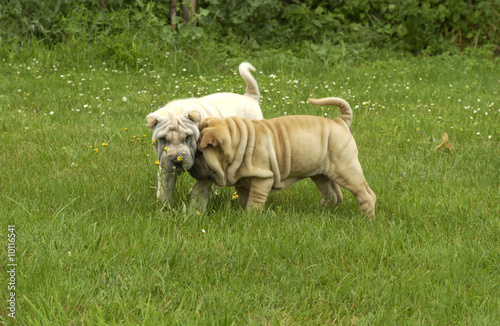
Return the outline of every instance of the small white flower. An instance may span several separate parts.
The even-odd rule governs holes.
[[[124,97],[123,96],[122,101],[126,102],[128,100],[126,99],[128,98]]]
[[[55,113],[52,111],[50,111],[49,114],[52,115]]]
[[[207,232],[203,229],[202,228],[202,233],[206,233]]]
[[[71,251],[68,251],[68,256],[71,256]]]

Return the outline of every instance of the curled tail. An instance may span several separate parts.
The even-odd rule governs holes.
[[[324,106],[331,105],[336,106],[340,108],[341,112],[340,118],[344,120],[351,130],[351,126],[353,118],[353,113],[351,108],[349,104],[344,100],[340,98],[334,97],[328,97],[326,98],[317,99],[309,98],[307,102],[315,105]]]
[[[246,91],[245,95],[249,96],[257,100],[257,102],[260,96],[258,85],[254,77],[252,76],[251,71],[255,71],[256,70],[250,63],[246,62],[242,62],[239,66],[239,72],[242,78],[243,78],[247,85]]]

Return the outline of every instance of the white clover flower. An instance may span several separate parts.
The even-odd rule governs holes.
[[[124,97],[123,96],[122,101],[126,102],[128,100],[126,99],[128,98]]]

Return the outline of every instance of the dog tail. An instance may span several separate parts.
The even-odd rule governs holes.
[[[353,117],[353,113],[351,108],[349,104],[344,100],[340,98],[334,97],[329,97],[325,98],[318,99],[310,98],[306,101],[312,104],[322,106],[331,105],[336,106],[340,108],[341,112],[340,118],[344,120],[350,129],[352,124]]]
[[[239,66],[239,72],[242,78],[243,78],[247,85],[246,91],[245,95],[249,96],[257,100],[257,102],[260,96],[258,85],[254,77],[252,76],[251,71],[255,71],[256,70],[250,63],[246,62],[242,62]]]

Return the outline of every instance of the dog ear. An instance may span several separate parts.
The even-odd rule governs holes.
[[[207,117],[203,119],[198,127],[198,128],[200,131],[201,132],[204,128],[208,127],[211,121],[219,118],[209,117]]]
[[[158,122],[158,118],[153,112],[146,117],[147,122],[146,126],[150,129],[153,130]]]
[[[202,134],[199,145],[202,149],[207,147],[209,145],[213,145],[211,146],[216,147],[220,145],[222,141],[217,131],[209,128]]]
[[[201,120],[201,115],[199,111],[195,110],[192,111],[188,113],[188,118],[192,121],[198,124]]]
[[[205,128],[209,125],[208,124],[206,121],[208,119],[205,119],[199,126],[198,128],[200,132]]]

